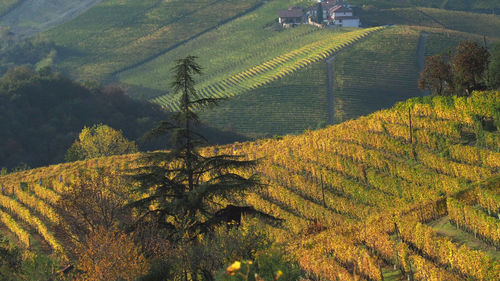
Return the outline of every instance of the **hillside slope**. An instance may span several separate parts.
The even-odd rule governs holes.
[[[298,136],[286,136],[279,140],[263,140],[218,147],[217,153],[244,155],[250,159],[263,158],[256,170],[267,185],[265,189],[247,195],[244,202],[233,202],[240,204],[250,204],[263,211],[284,219],[282,227],[264,226],[277,241],[285,242],[305,270],[331,280],[380,280],[387,275],[414,275],[415,280],[429,280],[429,275],[437,280],[495,280],[500,274],[500,264],[496,250],[486,251],[459,244],[448,237],[439,235],[427,222],[443,217],[447,214],[465,230],[473,230],[477,234],[474,243],[500,246],[500,221],[488,219],[489,210],[500,210],[499,192],[500,144],[500,92],[491,92],[478,92],[469,98],[446,97],[416,98],[382,111],[321,130],[308,132]],[[57,218],[49,215],[59,195],[78,178],[79,169],[105,167],[111,170],[120,170],[133,167],[139,155],[126,155],[58,165],[22,172],[0,177],[3,194],[0,198],[1,221],[11,233],[17,236],[20,244],[29,248],[37,231],[54,252],[64,252],[64,245],[53,235]],[[476,211],[462,213],[458,212],[465,204]],[[213,154],[213,148],[205,148],[204,153]],[[487,180],[482,186],[476,183]],[[393,265],[401,270],[393,271]]]
[[[74,18],[85,12],[93,6],[104,0],[20,0],[16,1],[10,0],[4,4],[0,4],[0,26],[8,26],[15,35],[22,38],[28,37],[49,29]]]

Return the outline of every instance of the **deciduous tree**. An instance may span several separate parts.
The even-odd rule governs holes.
[[[137,279],[147,273],[149,266],[145,258],[131,236],[115,229],[109,229],[102,227],[98,227],[95,231],[89,234],[86,238],[86,243],[78,249],[78,268],[81,272],[76,279],[83,281],[110,281],[119,280],[132,281]]]
[[[470,95],[473,90],[481,89],[484,85],[483,75],[488,67],[490,54],[486,48],[473,41],[467,40],[461,42],[457,48],[456,53],[453,59],[453,64],[455,72],[457,85],[464,89],[466,95]]]
[[[419,88],[423,90],[430,90],[433,95],[441,95],[451,93],[451,89],[453,85],[453,72],[451,66],[442,55],[437,55],[433,56],[426,57],[425,64],[425,69],[421,72],[420,77],[418,84]]]
[[[124,154],[137,152],[137,147],[134,141],[129,141],[123,136],[122,132],[114,129],[106,125],[101,124],[99,125],[95,125],[91,127],[84,127],[78,138],[69,149],[66,156],[66,161],[74,161],[107,156]]]

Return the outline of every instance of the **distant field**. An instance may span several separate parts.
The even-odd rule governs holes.
[[[275,27],[276,11],[292,5],[298,1],[282,0],[268,2],[252,12],[202,35],[150,61],[127,71],[118,74],[118,80],[132,87],[143,87],[153,89],[161,93],[167,93],[171,76],[171,71],[175,60],[189,54],[199,56],[198,62],[204,67],[204,75],[199,79],[199,84],[209,81],[219,81],[271,59],[316,41],[329,35],[347,31],[342,29],[338,31],[322,29],[310,26],[302,26],[286,30],[276,31]]]
[[[423,94],[417,88],[418,71],[417,60],[417,47],[420,33],[408,27],[397,27],[384,30],[342,52],[335,58],[334,65],[335,80],[334,87],[334,114],[336,123],[357,117],[384,108],[392,106],[395,102]]]
[[[441,9],[459,10],[472,11],[489,12],[492,10],[499,11],[500,7],[500,2],[493,0],[425,0],[352,0],[348,2],[358,6],[367,5],[371,5],[380,8],[414,7],[416,6],[420,7],[443,8]]]
[[[49,39],[55,41],[62,49],[59,67],[63,71],[81,79],[92,79],[101,80],[107,78],[113,73],[125,69],[164,52],[181,42],[208,30],[259,5],[263,1],[259,0],[200,0],[196,2],[176,0],[170,1],[146,0],[142,1],[130,0],[108,0],[97,5],[78,18],[54,28],[45,34]]]
[[[296,71],[313,63],[321,61],[364,38],[375,32],[382,30],[384,27],[376,27],[367,29],[359,29],[351,32],[340,34],[326,35],[316,41],[287,53],[282,54],[272,59],[256,65],[254,65],[250,68],[231,76],[227,76],[220,80],[205,81],[198,86],[198,97],[218,97],[218,98],[235,96],[265,85],[271,82],[291,74]],[[153,100],[155,102],[172,111],[177,111],[179,107],[180,93],[174,95],[164,95]]]
[[[488,36],[489,37],[500,37],[500,16],[447,10],[427,8],[397,8],[399,9],[362,10],[361,18],[364,25],[371,26],[387,24],[413,25],[440,28]]]
[[[229,129],[253,137],[271,136],[292,133],[301,133],[305,129],[314,129],[326,125],[328,114],[328,106],[326,82],[326,63],[322,61],[309,66],[281,79],[243,94],[231,98],[212,109],[204,111],[200,117],[212,126]]]
[[[64,22],[72,19],[83,13],[96,4],[104,0],[67,0],[63,1],[59,0],[25,0],[15,1],[7,0],[7,2],[18,2],[13,5],[19,4],[16,8],[3,15],[0,19],[0,25],[5,26],[9,26],[11,31],[19,37],[25,38],[46,30]]]

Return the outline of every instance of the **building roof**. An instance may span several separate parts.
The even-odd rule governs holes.
[[[351,12],[352,14],[352,9],[346,7],[341,5],[336,5],[329,9],[330,13],[336,13],[347,12]]]
[[[285,10],[278,10],[278,17],[283,18],[296,18],[301,17],[303,16],[303,12],[302,8],[298,7],[290,7],[289,9]]]

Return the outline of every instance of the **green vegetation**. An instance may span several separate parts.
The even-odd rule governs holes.
[[[325,126],[328,118],[328,103],[326,83],[326,63],[318,62],[296,71],[289,75],[265,85],[221,102],[218,107],[201,112],[201,119],[211,126],[219,128],[223,128],[236,131],[252,137],[280,135],[291,133],[300,133],[307,129],[314,129]]]
[[[0,2],[0,16],[2,16],[12,8],[10,7],[12,7],[22,1],[24,0],[2,0],[4,1]]]
[[[321,29],[311,26],[300,26],[295,28],[282,30],[276,22],[276,11],[292,5],[299,1],[281,0],[268,2],[252,12],[236,19],[183,44],[181,48],[174,49],[144,64],[119,74],[118,75],[119,80],[131,86],[154,89],[158,93],[166,93],[169,85],[169,71],[173,66],[175,59],[191,54],[199,57],[200,64],[204,66],[204,74],[197,83],[201,86],[213,84],[277,57],[293,51],[329,36],[338,35],[350,29],[337,31]]]
[[[196,5],[186,1],[177,0],[173,1],[166,1],[148,0],[144,1],[126,0],[108,0],[95,6],[82,15],[71,21],[64,23],[44,34],[64,50],[60,53],[62,57],[59,69],[81,79],[93,79],[98,80],[109,78],[112,73],[126,69],[162,54],[185,40],[189,40],[257,6],[262,1],[256,0],[226,0],[222,1],[210,0],[198,1]]]
[[[391,24],[410,25],[432,27],[453,30],[475,34],[484,35],[490,37],[500,37],[500,17],[495,15],[480,14],[467,12],[453,11],[440,9],[424,8],[399,8],[397,9],[363,10],[360,16],[363,20],[363,24],[367,26],[374,26],[386,24]]]
[[[370,8],[380,8],[384,9],[389,8],[420,7],[440,8],[442,9],[459,10],[474,11],[487,13],[491,13],[500,9],[500,4],[494,0],[471,0],[467,1],[459,0],[353,0],[349,3]]]
[[[371,33],[383,29],[379,27],[375,28],[358,30],[340,35],[324,38],[288,53],[284,54],[225,79],[214,84],[205,81],[200,87],[197,94],[203,97],[216,97],[221,98],[233,96],[267,84],[273,81],[290,74],[308,65],[325,59],[344,48],[365,37]],[[170,95],[166,97],[164,96],[154,99],[155,102],[173,111],[179,110],[179,97],[174,95]]]
[[[357,275],[376,280],[414,276],[419,281],[435,275],[438,280],[489,280],[498,275],[498,250],[485,246],[496,232],[482,226],[483,217],[479,211],[488,216],[487,222],[498,227],[498,221],[493,217],[500,208],[497,171],[500,163],[498,102],[500,91],[474,92],[471,97],[448,96],[415,98],[371,115],[300,135],[199,149],[205,160],[225,154],[248,160],[261,159],[252,171],[234,170],[237,175],[246,177],[254,173],[260,174],[265,187],[248,193],[242,198],[213,197],[213,208],[218,209],[235,205],[252,206],[259,212],[281,218],[281,222],[262,220],[249,223],[244,218],[240,227],[220,226],[210,235],[204,236],[180,249],[170,245],[174,240],[165,241],[165,232],[156,233],[142,227],[139,238],[152,236],[153,240],[143,240],[147,246],[161,252],[160,259],[155,259],[147,278],[159,278],[171,275],[181,265],[205,274],[219,272],[225,279],[243,272],[248,260],[258,261],[258,255],[273,244],[284,252],[292,264],[299,263],[301,270],[325,279],[355,280]],[[146,171],[141,155],[135,154],[81,161],[21,172],[0,177],[0,185],[4,187],[2,206],[17,204],[24,208],[1,208],[13,219],[3,221],[18,236],[26,232],[34,238],[38,221],[50,231],[56,229],[51,220],[26,200],[19,200],[21,191],[28,193],[36,200],[48,203],[44,206],[50,210],[60,195],[77,186],[85,177],[78,172],[84,167],[107,171],[102,181],[113,182],[119,172]],[[461,229],[475,230],[469,236],[435,222],[453,214]],[[452,197],[477,211],[462,213],[450,202]],[[123,189],[122,201],[129,197],[141,199],[144,193],[130,193]],[[474,189],[476,182],[488,179],[490,188]],[[148,206],[154,210],[170,205],[158,202]],[[283,261],[279,258],[274,262],[285,273]],[[183,165],[175,166],[178,162],[168,162],[173,168],[186,169]],[[73,214],[57,210],[62,217],[69,217]],[[36,237],[43,243],[50,236]],[[69,247],[65,240],[60,240],[65,250]],[[30,219],[23,210],[28,210],[34,219]],[[491,127],[483,121],[493,119]],[[276,274],[277,268],[264,272]],[[152,221],[144,226],[157,226]],[[89,268],[79,263],[79,268]],[[167,225],[176,221],[166,220]]]
[[[369,40],[363,41],[340,53],[334,60],[334,72],[335,76],[334,89],[334,114],[336,123],[351,119],[364,114],[368,114],[378,109],[391,107],[395,102],[422,94],[417,87],[418,74],[417,57],[417,50],[419,38],[419,32],[411,28],[403,26],[388,29],[373,35]]]
[[[47,71],[36,72],[26,68],[15,68],[6,73],[0,80],[0,167],[14,168],[23,162],[33,167],[55,163],[62,161],[66,152],[84,126],[90,126],[101,123],[105,123],[115,128],[123,129],[125,137],[135,139],[141,136],[159,120],[165,118],[166,114],[153,105],[133,100],[123,94],[120,89],[110,87],[101,89],[88,87]]]

